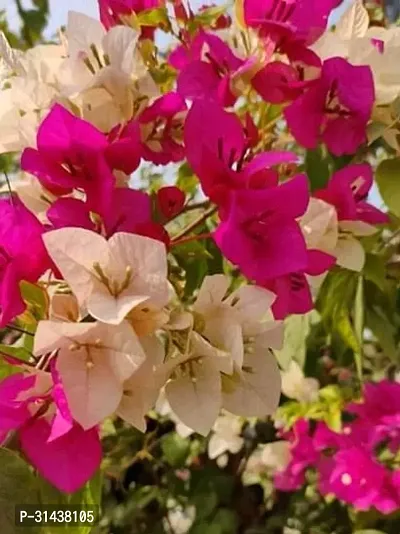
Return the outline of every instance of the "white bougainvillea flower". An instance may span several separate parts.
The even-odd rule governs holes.
[[[363,268],[365,260],[365,252],[358,238],[373,235],[377,230],[375,227],[362,221],[338,221],[335,207],[319,199],[311,198],[307,211],[299,221],[308,247],[310,249],[317,249],[336,257],[337,264],[348,269],[359,272]],[[327,275],[316,277],[311,277],[320,281]]]
[[[141,306],[141,312],[146,313],[147,306],[153,311],[155,306],[161,309],[168,303],[167,260],[165,246],[160,242],[147,237],[126,233],[116,233],[109,241],[94,232],[78,228],[65,228],[47,233],[43,237],[47,250],[66,281],[77,298],[80,305],[85,307],[93,317],[105,323],[120,324],[131,311]]]
[[[21,150],[28,146],[34,146],[38,127],[54,101],[59,96],[58,81],[58,74],[65,52],[62,45],[39,45],[25,52],[13,50],[8,43],[3,33],[0,33],[0,54],[2,61],[0,84],[2,88],[0,95],[0,118],[2,125],[0,136],[0,153]]]
[[[179,436],[183,438],[187,438],[193,434],[194,430],[185,425],[177,416],[172,410],[169,404],[165,392],[164,387],[160,392],[160,393],[155,406],[155,410],[159,415],[164,417],[168,416],[171,421],[175,423],[175,430]]]
[[[315,401],[318,397],[319,383],[317,379],[305,377],[303,372],[298,363],[292,360],[287,370],[281,372],[282,382],[282,392],[288,397],[303,403],[307,403]]]
[[[362,221],[339,221],[339,237],[337,245],[335,249],[332,253],[337,259],[337,264],[348,269],[358,272],[362,271],[365,261],[365,251],[358,238],[370,236],[377,232],[377,228],[369,224]]]
[[[124,384],[139,368],[145,359],[145,353],[137,337],[130,326],[124,322],[117,326],[113,326],[101,323],[66,323],[51,321],[41,321],[38,326],[34,341],[34,354],[38,356],[54,352],[57,358],[56,366],[61,378],[72,416],[84,429],[92,428],[114,413],[123,398]]]
[[[280,374],[275,358],[270,349],[281,349],[283,342],[283,324],[274,320],[270,308],[276,296],[268,290],[255,286],[242,286],[232,294],[228,295],[229,279],[223,275],[214,275],[205,279],[193,308],[195,313],[195,328],[215,347],[222,350],[228,357],[225,361],[225,367],[220,369],[222,381],[223,405],[227,410],[238,415],[249,416],[263,416],[273,413],[278,406],[280,394]]]
[[[306,212],[299,221],[308,249],[316,249],[330,254],[336,248],[339,236],[339,231],[337,215],[335,207],[322,200],[315,198],[311,198]]]
[[[223,407],[230,412],[245,417],[264,417],[268,415],[272,415],[276,410],[279,404],[281,389],[281,379],[279,369],[274,354],[265,345],[265,338],[249,343],[245,350],[244,360],[242,368],[235,368],[233,375],[223,375],[222,383],[223,391]]]
[[[50,297],[50,306],[49,319],[53,321],[72,322],[79,322],[83,315],[76,298],[73,294],[55,293]]]
[[[369,27],[369,15],[361,0],[354,0],[338,22],[334,31],[327,31],[311,48],[324,60],[333,57],[345,57],[354,65],[368,65],[373,73],[377,104],[390,104],[400,93],[400,66],[398,60],[400,49],[400,27],[385,28]]]
[[[158,88],[149,74],[137,47],[140,32],[126,26],[115,26],[107,32],[100,22],[81,13],[69,12],[66,36],[68,44],[68,58],[64,63],[62,69],[62,78],[63,94],[74,101],[82,110],[85,118],[104,131],[108,131],[114,126],[132,118],[145,95],[145,100],[158,95]]]
[[[146,358],[143,364],[139,368],[123,385],[123,395],[117,410],[117,415],[143,432],[146,432],[146,426],[145,415],[154,407],[166,377],[157,372],[157,368],[163,363],[164,357],[164,346],[156,336],[148,336],[140,339],[140,342],[146,354]]]
[[[35,178],[26,174],[22,174],[22,178],[18,180],[13,181],[12,186],[13,189],[26,207],[37,216],[40,221],[44,223],[48,222],[46,215],[47,210],[56,199],[56,197],[42,187],[39,181]]]
[[[223,413],[217,419],[213,427],[213,431],[208,444],[208,454],[210,459],[215,459],[219,456],[227,452],[234,454],[238,453],[244,444],[244,440],[241,434],[243,423],[240,418],[228,413]]]
[[[280,340],[272,340],[274,333],[280,338],[282,329],[280,323],[274,322],[270,309],[276,297],[268,290],[255,286],[243,286],[230,295],[228,293],[230,283],[229,278],[223,275],[214,275],[205,278],[193,308],[194,313],[201,317],[201,333],[209,340],[211,344],[226,352],[230,353],[232,368],[224,372],[232,373],[234,364],[241,369],[243,362],[245,337],[260,335],[270,333],[272,346],[280,344]]]
[[[266,444],[263,448],[261,452],[261,462],[271,473],[275,473],[284,470],[287,466],[289,462],[291,457],[290,450],[290,442],[283,440],[270,443]]]
[[[218,415],[221,408],[222,395],[221,386],[221,368],[226,369],[226,361],[229,356],[210,345],[203,337],[192,331],[184,354],[179,354],[168,361],[160,370],[168,379],[165,388],[166,396],[172,410],[184,424],[202,435],[208,434]]]

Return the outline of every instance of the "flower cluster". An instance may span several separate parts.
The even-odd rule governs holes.
[[[175,416],[190,429],[207,436],[222,410],[244,417],[263,417],[274,412],[279,404],[281,378],[273,351],[283,348],[283,321],[289,314],[304,314],[312,309],[314,289],[335,265],[359,272],[365,263],[365,252],[359,237],[369,236],[390,219],[367,201],[373,182],[373,169],[367,162],[338,166],[339,156],[353,155],[365,145],[380,71],[352,60],[353,40],[364,39],[356,16],[346,15],[351,37],[345,39],[339,27],[332,39],[343,47],[343,57],[318,55],[336,0],[237,0],[235,20],[222,13],[210,20],[206,7],[195,14],[179,0],[173,1],[174,18],[161,0],[99,0],[101,22],[72,11],[58,45],[41,45],[24,53],[12,49],[2,35],[0,152],[20,152],[23,177],[13,183],[14,190],[0,200],[0,326],[22,330],[33,339],[25,361],[7,355],[11,375],[0,383],[0,436],[3,443],[16,434],[24,454],[45,478],[65,492],[74,492],[93,476],[101,461],[100,428],[105,419],[116,415],[145,432],[147,415],[163,392]],[[359,479],[347,470],[346,458],[365,454],[390,435],[389,452],[396,445],[395,422],[380,415],[364,445],[370,449],[355,449],[347,435],[340,438],[340,454],[324,458],[322,492],[335,492],[348,501],[345,489]],[[150,192],[141,190],[131,175],[146,165],[189,165],[207,207],[198,224],[192,221],[178,234],[194,207],[183,182]],[[176,281],[176,251],[188,242],[212,239],[224,258],[219,269],[204,273],[191,296],[181,291],[190,286],[184,276]],[[296,482],[330,444],[328,430],[317,445],[304,421],[295,428],[296,445],[293,449]],[[336,165],[328,181],[313,188],[305,171],[304,154],[322,144]],[[213,428],[212,455],[242,447],[242,438],[228,439],[222,421]],[[156,34],[162,29],[180,40],[165,58],[157,49]],[[362,489],[355,506],[391,509]],[[369,462],[378,473],[389,495],[389,475],[383,466]],[[196,233],[201,223],[206,223],[206,234]],[[370,54],[381,53],[381,39]],[[358,416],[360,406],[350,408]],[[283,150],[280,137],[288,140]]]
[[[322,495],[327,496],[332,495],[345,503],[350,504],[357,510],[364,511],[375,509],[384,514],[390,514],[400,507],[400,474],[398,453],[400,444],[400,383],[384,380],[379,383],[366,383],[362,401],[349,403],[344,410],[346,417],[340,432],[334,432],[323,421],[312,425],[310,421],[299,419],[290,431],[281,433],[284,440],[273,445],[284,449],[287,456],[286,465],[275,473],[274,482],[275,487],[284,491],[293,491],[303,486],[307,480],[311,483],[306,474],[311,470],[316,471],[318,488]]]

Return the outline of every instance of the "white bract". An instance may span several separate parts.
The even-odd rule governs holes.
[[[137,371],[145,360],[144,350],[132,328],[125,322],[117,326],[113,326],[101,323],[66,323],[51,321],[43,321],[39,323],[34,342],[34,354],[38,356],[53,352],[57,355],[56,366],[61,378],[72,416],[84,429],[88,429],[100,423],[107,417],[113,414],[120,404],[123,397],[124,388],[123,384]]]
[[[0,118],[2,126],[0,134],[0,153],[15,151],[19,151],[28,146],[35,146],[37,129],[53,103],[59,98],[58,72],[65,53],[63,46],[59,45],[39,45],[25,52],[13,50],[8,43],[3,33],[0,33],[0,83],[2,90],[0,94]]]
[[[154,308],[161,310],[168,302],[169,291],[167,279],[167,262],[165,244],[150,238],[128,233],[117,233],[108,240],[93,232],[84,229],[72,228],[65,228],[44,234],[45,245],[50,255],[77,298],[80,305],[85,307],[94,318],[106,323],[119,324],[134,310],[141,316],[146,313],[150,315],[154,313]]]
[[[227,452],[234,454],[238,453],[244,444],[244,439],[240,436],[243,424],[239,417],[233,415],[228,413],[223,413],[217,419],[213,427],[213,431],[208,444],[208,454],[210,459],[215,459],[219,456]]]
[[[288,397],[297,401],[307,403],[315,401],[318,398],[319,384],[318,380],[311,378],[306,378],[298,363],[293,360],[290,363],[289,368],[281,373],[282,377],[282,392]]]
[[[317,249],[336,257],[337,264],[348,269],[359,272],[363,268],[365,261],[365,252],[363,247],[358,238],[373,235],[378,230],[373,226],[361,221],[338,221],[335,207],[319,199],[311,198],[307,211],[299,221],[308,247],[310,249]]]
[[[69,56],[62,66],[62,74],[63,94],[74,101],[82,110],[84,117],[103,131],[108,131],[113,127],[132,118],[142,106],[143,101],[158,95],[158,89],[148,72],[138,49],[139,31],[126,26],[115,26],[107,32],[100,22],[85,15],[71,11],[69,14],[66,34]]]
[[[229,279],[223,275],[214,275],[205,279],[193,308],[194,316],[193,327],[186,321],[174,321],[181,326],[189,326],[187,335],[181,329],[171,333],[172,342],[177,336],[179,348],[166,357],[166,373],[169,379],[166,385],[166,395],[173,411],[186,425],[202,434],[207,434],[215,421],[222,406],[236,415],[251,416],[263,416],[273,413],[278,405],[280,392],[280,376],[277,364],[270,348],[281,348],[283,333],[282,324],[274,321],[270,309],[275,297],[269,291],[253,286],[244,286],[228,296]]]

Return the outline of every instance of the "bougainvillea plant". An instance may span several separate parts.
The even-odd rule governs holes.
[[[400,28],[387,26],[381,7],[355,0],[338,19],[338,0],[236,0],[233,6],[193,6],[182,0],[99,0],[99,20],[71,11],[56,44],[41,44],[24,51],[13,49],[4,35],[0,34],[0,152],[17,156],[21,168],[4,185],[0,202],[0,325],[2,334],[0,376],[0,435],[2,463],[19,469],[41,502],[98,502],[104,473],[103,493],[136,465],[152,464],[153,479],[130,500],[140,511],[156,501],[158,518],[154,525],[136,513],[131,532],[206,533],[264,532],[349,534],[370,527],[396,534],[400,528],[400,430],[399,337],[400,121]],[[105,516],[98,532],[128,532],[129,512]],[[252,515],[246,514],[245,487],[260,487],[264,495]],[[214,489],[219,476],[234,477],[233,493],[223,497]],[[196,489],[203,469],[206,484]],[[295,495],[303,513],[286,495]],[[207,475],[210,465],[220,474]]]

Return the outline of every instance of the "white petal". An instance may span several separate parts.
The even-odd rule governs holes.
[[[156,402],[162,385],[157,379],[157,375],[153,372],[153,366],[151,360],[146,360],[144,363],[123,386],[124,392],[121,402],[118,408],[117,413],[120,417],[143,432],[147,431],[146,430],[145,414],[152,409]]]
[[[135,55],[135,51],[139,37],[139,32],[126,26],[116,26],[109,31],[103,40],[103,45],[105,53],[108,55],[110,62],[113,66],[130,75],[135,71],[135,59],[139,59]]]
[[[217,434],[213,434],[210,438],[208,445],[208,455],[211,460],[215,459],[219,456],[224,453],[228,450],[227,442],[223,439]]]
[[[107,265],[109,256],[107,241],[102,237],[94,232],[88,230],[77,228],[65,228],[46,233],[43,237],[44,243],[51,257],[76,296],[80,305],[84,305],[89,296],[92,292],[94,283],[93,268],[94,263],[97,262],[102,265]]]
[[[352,40],[352,39],[364,37],[368,29],[369,23],[369,17],[367,9],[365,8],[362,0],[354,0],[350,6],[341,17],[337,25],[335,31],[339,38],[343,40]]]
[[[269,351],[263,349],[252,354],[246,354],[244,364],[244,369],[238,373],[237,377],[223,392],[223,407],[232,413],[246,417],[262,417],[273,414],[276,410],[279,403],[281,387],[281,379],[279,369],[273,354]],[[224,379],[229,381],[230,377],[224,377]]]
[[[193,364],[195,372],[195,380],[194,382],[188,374],[169,381],[166,386],[166,394],[171,408],[183,423],[202,435],[207,435],[216,419],[218,415],[221,405],[221,385],[219,373],[211,362],[209,358],[204,358],[202,365],[195,363]]]
[[[361,237],[374,235],[378,231],[376,227],[362,221],[352,221],[341,221],[339,225],[341,230],[346,232],[350,232],[356,236],[361,236]]]
[[[265,318],[276,298],[276,295],[270,291],[261,287],[253,285],[244,285],[234,292],[227,300],[227,304],[231,304],[236,312],[239,314],[240,320],[245,331],[253,323],[257,323],[261,321]]]
[[[337,258],[337,264],[348,269],[353,271],[360,272],[364,266],[365,260],[365,252],[363,247],[359,241],[351,236],[346,236],[339,239],[335,254]]]
[[[218,273],[217,275],[207,276],[204,280],[199,292],[195,303],[193,307],[194,311],[203,314],[207,314],[208,311],[213,308],[221,305],[222,301],[228,290],[230,285],[230,281],[228,277]]]
[[[70,410],[73,417],[85,429],[89,429],[103,421],[107,417],[112,415],[117,408],[121,400],[123,391],[121,382],[115,377],[110,361],[99,351],[93,351],[93,363],[89,368],[86,359],[86,350],[83,348],[71,353],[66,349],[60,350],[57,361],[57,365],[62,381]]]
[[[102,40],[106,34],[106,30],[100,22],[86,15],[71,10],[68,14],[67,33],[69,56],[75,59],[79,57],[81,52],[85,52],[90,53],[90,48],[93,44],[98,50],[102,50]]]
[[[228,313],[222,313],[211,318],[206,324],[203,334],[210,342],[213,346],[226,353],[228,353],[232,361],[230,373],[233,369],[232,365],[234,361],[238,367],[242,367],[244,350],[243,343],[243,334],[242,329],[239,323],[232,321]]]
[[[147,237],[126,233],[117,233],[109,240],[110,254],[111,261],[110,265],[110,269],[117,272],[129,265],[132,269],[132,281],[126,291],[126,293],[149,297],[151,303],[162,307],[167,304],[169,296],[169,289],[167,279],[168,270],[166,249],[164,244],[159,241]]]

